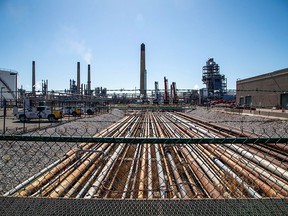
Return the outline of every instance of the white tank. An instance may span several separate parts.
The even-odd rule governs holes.
[[[5,69],[0,69],[0,96],[1,104],[4,99],[8,100],[7,101],[11,100],[15,100],[17,97],[17,82],[18,72],[13,70]]]

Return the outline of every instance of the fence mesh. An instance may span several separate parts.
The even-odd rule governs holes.
[[[279,198],[286,201],[288,194],[288,143],[287,120],[238,115],[220,111],[215,109],[205,109],[199,108],[195,110],[187,110],[183,112],[152,111],[148,109],[122,111],[114,108],[111,112],[77,118],[59,123],[48,123],[30,122],[25,124],[36,124],[36,128],[27,131],[22,128],[20,132],[10,129],[0,136],[0,193],[4,197],[22,197],[75,198],[121,200],[199,200],[207,198],[220,199],[254,199]],[[22,124],[15,120],[12,124]]]

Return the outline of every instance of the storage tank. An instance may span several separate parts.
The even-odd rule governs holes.
[[[17,84],[18,72],[14,70],[6,69],[0,69],[0,94],[1,106],[3,100],[6,99],[6,101],[16,100],[17,98]]]

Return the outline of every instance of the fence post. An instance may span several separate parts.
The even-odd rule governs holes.
[[[3,104],[4,109],[3,114],[3,134],[5,134],[6,130],[6,100],[4,97]]]

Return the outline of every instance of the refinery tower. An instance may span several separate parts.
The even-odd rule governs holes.
[[[209,58],[205,66],[203,66],[202,80],[203,82],[206,86],[208,93],[208,97],[212,99],[222,99],[224,95],[225,95],[227,91],[226,80],[225,75],[220,74],[220,71],[218,63],[217,65],[213,58]]]
[[[148,99],[147,98],[147,74],[145,62],[145,44],[143,43],[141,44],[140,55],[140,90],[141,98],[144,100]]]

